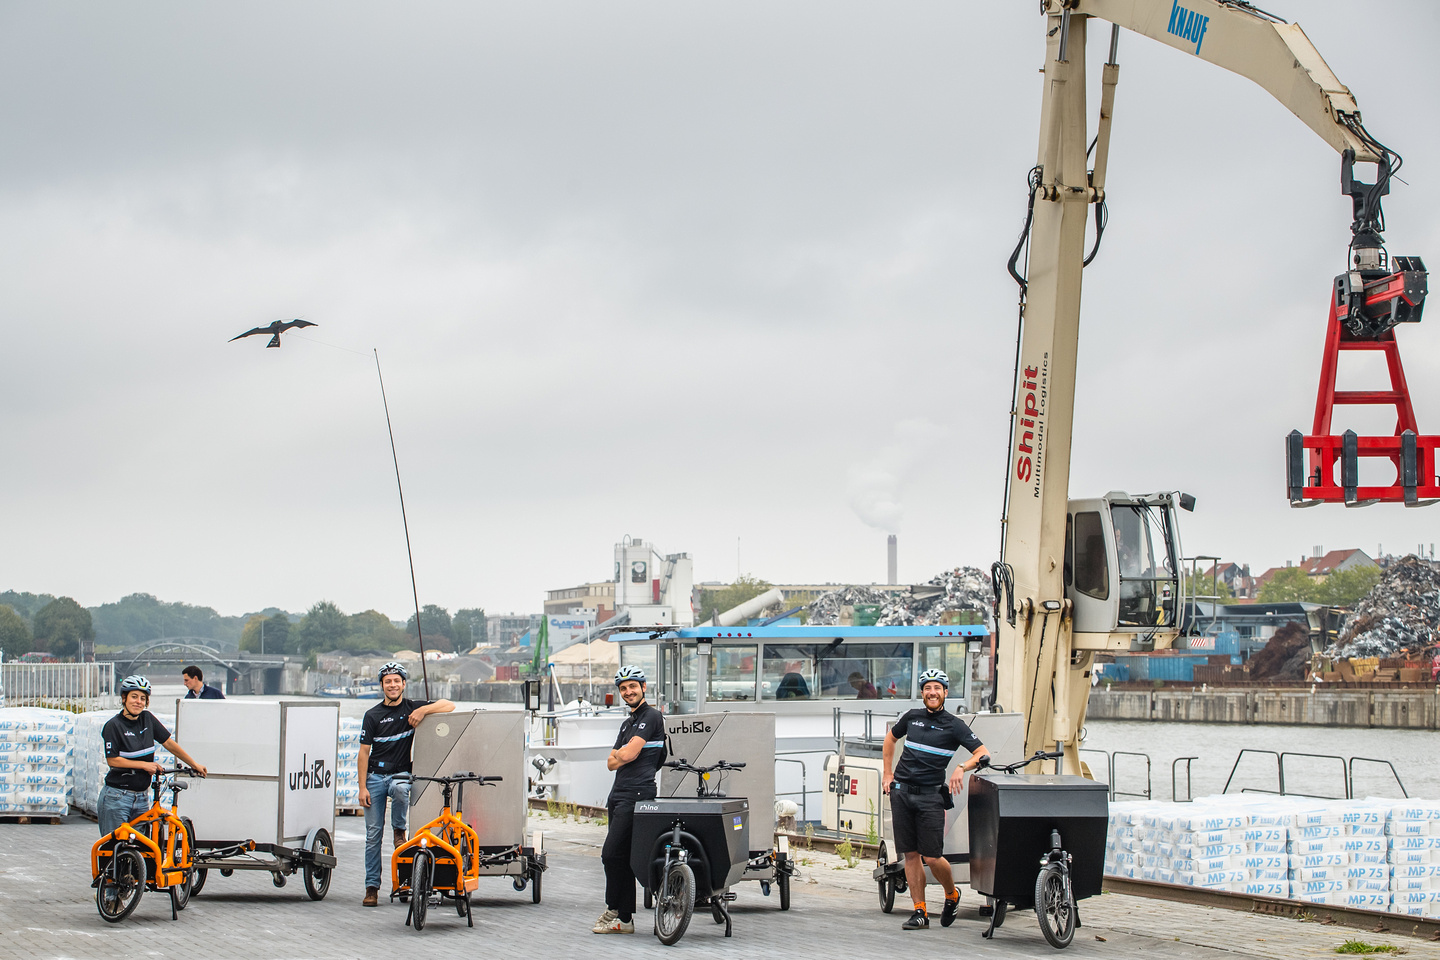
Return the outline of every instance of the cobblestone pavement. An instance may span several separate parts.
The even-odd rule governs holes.
[[[975,897],[966,891],[959,921],[950,928],[906,935],[899,929],[909,901],[903,894],[892,915],[881,914],[867,863],[848,869],[833,855],[796,850],[802,865],[788,914],[778,911],[777,897],[761,897],[758,884],[742,883],[734,910],[734,937],[728,941],[702,910],[679,945],[666,949],[652,937],[649,915],[640,913],[635,936],[598,938],[588,928],[603,908],[599,851],[603,827],[540,816],[532,824],[545,832],[550,861],[540,906],[501,878],[482,878],[471,930],[450,910],[434,909],[422,933],[405,927],[403,905],[362,908],[363,823],[354,817],[336,820],[339,863],[327,900],[309,901],[298,876],[277,890],[266,873],[211,874],[204,892],[172,923],[166,896],[147,892],[133,916],[113,926],[98,917],[88,879],[88,849],[98,835],[93,822],[74,817],[57,826],[0,824],[0,958],[184,958],[265,960],[387,957],[418,950],[435,957],[472,957],[480,950],[498,956],[571,958],[595,951],[624,950],[627,956],[670,957],[701,952],[726,958],[828,957],[868,952],[923,956],[958,953],[985,958],[1053,958],[1030,913],[1012,914],[993,941],[983,941]],[[1440,944],[1228,911],[1107,894],[1082,902],[1083,927],[1066,955],[1077,960],[1222,960],[1234,954],[1278,960],[1335,957],[1334,948],[1349,937],[1403,946],[1415,960],[1440,960]]]

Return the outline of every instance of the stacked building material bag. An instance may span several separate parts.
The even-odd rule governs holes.
[[[361,725],[362,721],[357,718],[342,718],[339,725],[337,763],[336,796],[336,808],[359,808],[359,780],[357,766]]]
[[[99,792],[108,771],[101,731],[105,723],[116,714],[114,710],[88,712],[75,716],[72,734],[73,758],[73,783],[71,797],[71,805],[92,816],[97,814]]]
[[[24,707],[5,709],[0,715],[0,814],[58,816],[68,813],[70,782],[73,715],[65,711]]]
[[[1393,912],[1414,916],[1440,918],[1440,802],[1417,800],[1393,803],[1390,807],[1385,827],[1385,843]]]

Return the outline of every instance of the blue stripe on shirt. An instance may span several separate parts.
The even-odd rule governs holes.
[[[936,755],[950,757],[955,755],[956,751],[933,747],[916,743],[906,737],[906,748]]]
[[[407,730],[402,733],[386,737],[375,737],[373,743],[391,742],[401,740],[412,736],[413,731]]]

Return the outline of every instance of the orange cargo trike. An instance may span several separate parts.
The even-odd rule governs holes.
[[[151,780],[152,806],[145,813],[101,838],[92,848],[92,885],[96,890],[96,904],[101,917],[110,922],[119,922],[135,910],[145,889],[168,891],[173,920],[189,901],[194,877],[192,854],[194,847],[194,829],[190,821],[177,815],[178,795],[189,786],[175,778],[194,774],[185,768],[163,769]],[[169,808],[161,803],[160,796],[163,789],[171,789],[176,797]]]

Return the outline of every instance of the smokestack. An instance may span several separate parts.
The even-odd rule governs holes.
[[[896,585],[898,581],[897,538],[895,534],[889,534],[887,542],[887,585]]]

